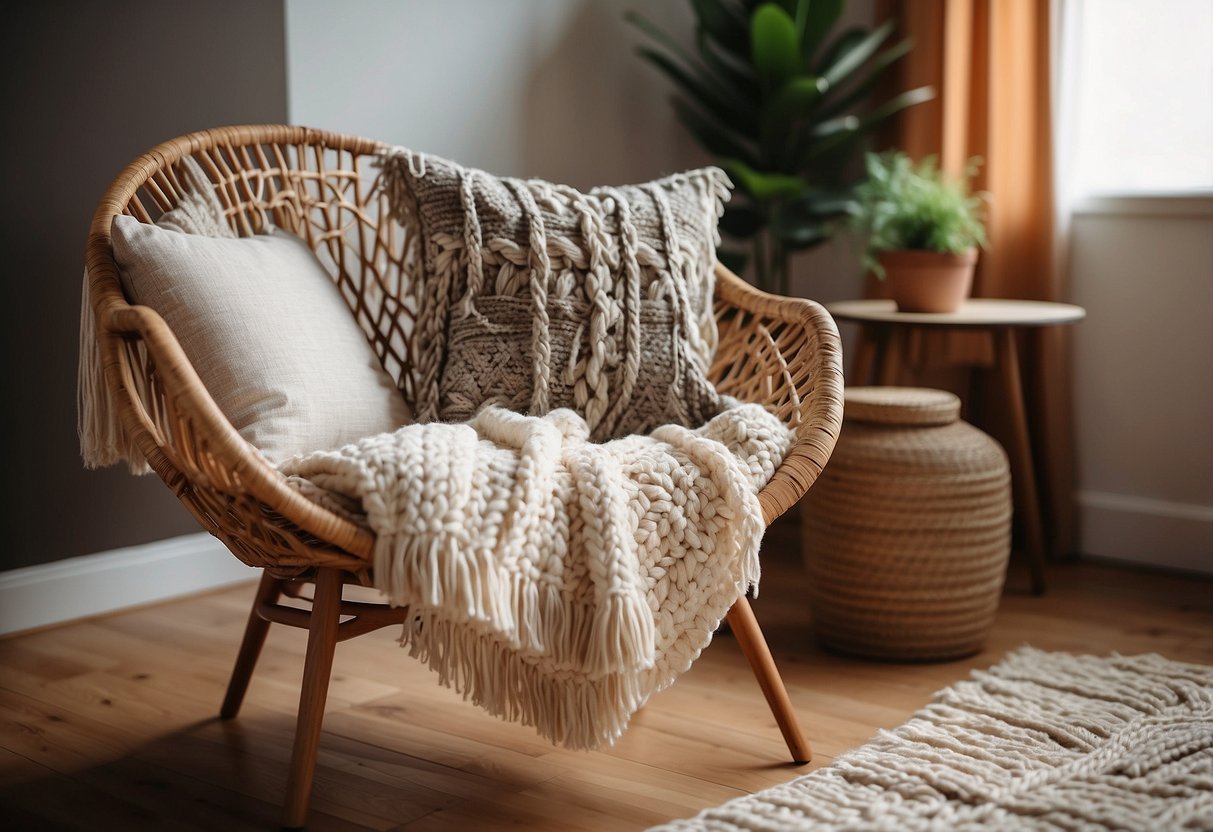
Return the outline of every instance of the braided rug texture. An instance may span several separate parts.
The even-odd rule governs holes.
[[[717,224],[731,184],[716,167],[681,173],[642,185],[597,188],[585,193],[549,182],[501,177],[397,146],[380,154],[381,182],[395,216],[407,231],[406,262],[425,271],[417,299],[419,327],[412,339],[418,383],[416,409],[419,421],[464,421],[487,403],[538,416],[563,406],[583,414],[595,440],[645,432],[663,424],[699,425],[720,411],[720,398],[706,376],[717,338],[712,305]]]
[[[656,827],[663,832],[694,830],[985,830],[1213,830],[1213,667],[1172,662],[1157,655],[1092,657],[1021,648],[994,667],[940,692],[934,701],[905,724],[838,758],[833,764],[783,785],[707,810],[695,818]]]
[[[339,510],[361,512],[374,533],[374,581],[393,603],[411,608],[401,643],[438,673],[441,681],[494,714],[534,726],[543,735],[569,748],[592,748],[615,740],[644,701],[690,666],[739,595],[759,580],[758,548],[765,527],[757,496],[792,444],[793,432],[761,406],[728,400],[730,406],[697,430],[668,424],[647,435],[593,443],[586,420],[567,408],[536,418],[489,405],[466,424],[418,423],[335,450],[296,457],[279,467],[309,498]]]

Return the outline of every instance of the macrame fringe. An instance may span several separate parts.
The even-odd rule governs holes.
[[[126,461],[132,473],[139,475],[146,474],[151,470],[142,454],[127,434],[122,425],[105,380],[89,283],[87,268],[82,280],[79,355],[77,386],[77,429],[82,460],[86,468],[95,469]]]
[[[94,469],[126,461],[133,474],[146,474],[151,470],[142,453],[125,431],[105,379],[87,268],[82,281],[79,354],[77,386],[77,428],[82,459],[86,468]],[[235,238],[214,187],[197,161],[188,155],[179,162],[177,171],[182,190],[176,206],[161,217],[157,224],[176,231],[214,237]],[[131,374],[137,395],[148,402],[147,382],[141,371]],[[136,348],[137,364],[143,365],[145,357],[141,342]]]

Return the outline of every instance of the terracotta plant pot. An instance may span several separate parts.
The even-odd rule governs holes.
[[[879,254],[878,258],[886,273],[885,280],[889,295],[896,303],[899,311],[908,312],[950,313],[958,311],[970,292],[978,253],[975,248],[959,254],[914,250],[885,251]]]

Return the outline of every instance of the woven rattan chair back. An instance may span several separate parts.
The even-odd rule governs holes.
[[[125,429],[150,466],[201,523],[247,565],[267,568],[222,712],[230,718],[237,711],[270,620],[311,629],[285,823],[300,826],[305,815],[334,642],[403,617],[400,611],[384,616],[341,599],[341,583],[368,573],[373,539],[368,531],[302,497],[236,432],[205,389],[169,327],[153,309],[130,304],[121,287],[110,238],[112,219],[123,213],[149,223],[176,205],[184,190],[179,161],[191,155],[213,181],[231,227],[240,235],[255,234],[271,223],[306,240],[327,269],[386,370],[411,404],[415,387],[411,345],[415,322],[404,232],[389,216],[384,197],[373,185],[380,142],[301,127],[264,125],[209,129],[162,143],[134,161],[110,185],[92,218],[86,254],[95,331],[105,371],[105,382]],[[816,302],[765,295],[718,266],[716,308],[721,338],[711,377],[721,392],[766,405],[797,432],[794,446],[759,497],[767,524],[797,502],[825,466],[842,423],[841,350],[834,322]],[[807,760],[809,753],[750,607],[743,597],[728,617],[797,760]],[[293,577],[316,581],[317,593],[311,613],[275,604]],[[339,614],[358,616],[337,624]]]

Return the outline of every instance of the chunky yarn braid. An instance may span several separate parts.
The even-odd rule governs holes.
[[[730,185],[716,168],[676,175],[644,185],[601,188],[585,192],[543,181],[502,178],[396,147],[381,154],[382,186],[396,218],[425,241],[425,275],[418,281],[418,325],[413,335],[418,413],[423,420],[462,421],[490,403],[540,416],[554,408],[571,407],[585,417],[595,440],[642,432],[665,423],[699,424],[720,410],[720,398],[706,377],[716,337],[712,306],[716,224]]]

